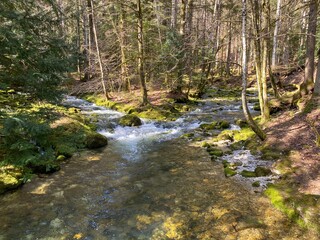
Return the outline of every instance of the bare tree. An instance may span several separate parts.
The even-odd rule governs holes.
[[[261,140],[265,140],[266,139],[266,135],[265,134],[258,126],[253,120],[248,108],[246,96],[247,80],[247,50],[247,9],[246,0],[242,0],[242,105],[244,114],[246,119],[248,123],[252,129],[258,136]]]

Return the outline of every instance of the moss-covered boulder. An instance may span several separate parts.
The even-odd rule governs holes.
[[[127,115],[126,115],[120,118],[119,123],[122,126],[138,126],[142,125],[142,122],[140,118],[134,115],[130,114],[129,114]]]
[[[0,194],[1,194],[9,190],[10,190],[14,189],[18,187],[22,184],[22,179],[21,181],[22,176],[22,172],[17,170],[8,170],[10,171],[4,170],[0,170]]]
[[[272,174],[272,171],[269,169],[264,167],[260,167],[260,166],[256,168],[254,172],[255,172],[256,176],[259,177],[268,176]]]
[[[258,181],[256,181],[252,183],[252,187],[257,187],[255,188],[260,187],[260,182]]]
[[[93,132],[93,133],[88,134],[86,138],[86,147],[90,149],[94,149],[106,146],[108,143],[108,139],[104,136],[98,133]]]
[[[220,121],[214,121],[211,123],[205,123],[200,125],[200,128],[207,131],[211,130],[220,129],[226,129],[230,127],[230,123],[224,120]]]

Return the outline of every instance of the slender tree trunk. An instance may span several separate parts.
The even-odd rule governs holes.
[[[271,65],[273,69],[274,68],[276,64],[277,56],[278,38],[278,33],[280,26],[281,7],[281,0],[277,0],[276,20],[275,25],[273,37],[273,42],[272,57],[272,61]],[[270,16],[269,17],[270,19]]]
[[[304,84],[302,84],[300,90],[301,90],[301,94],[305,95],[306,94],[311,90],[313,89],[314,85],[314,56],[315,54],[316,36],[317,20],[318,0],[310,0],[309,9],[308,25],[308,29],[306,45],[306,50],[305,71],[305,75]]]
[[[120,8],[120,31],[118,35],[119,39],[121,56],[121,81],[123,85],[124,83],[124,89],[128,91],[130,91],[131,87],[131,84],[128,72],[127,60],[126,53],[126,35],[125,16],[125,12],[123,8],[123,6],[121,3]],[[115,31],[117,31],[116,28]]]
[[[171,28],[175,30],[176,28],[177,30],[177,20],[178,4],[178,0],[172,0],[171,7],[171,25],[170,23]]]
[[[226,61],[226,72],[227,76],[231,76],[230,64],[231,60],[231,51],[232,35],[232,24],[231,20],[229,24],[229,28],[228,35],[229,33],[228,42],[227,56]]]
[[[84,0],[80,0],[82,1],[83,25],[83,34],[84,44],[83,49],[84,63],[83,61],[84,76],[83,81],[89,81],[90,79],[90,47],[88,22],[87,5]]]
[[[247,36],[246,38],[247,33],[246,26],[247,22],[246,18],[247,14],[246,0],[242,0],[242,105],[244,114],[246,119],[248,123],[252,129],[262,141],[266,139],[266,135],[265,134],[258,126],[253,120],[248,108],[246,96],[247,80]]]
[[[314,93],[315,96],[319,96],[320,94],[320,48],[317,53],[318,59],[317,68],[317,72],[315,80]]]
[[[81,11],[80,0],[78,0],[76,1],[77,7],[77,14],[76,18],[77,24],[77,46],[78,50],[77,65],[77,69],[80,81],[82,80],[82,76],[81,55],[82,46],[81,48],[81,32],[80,17]]]
[[[259,100],[261,111],[262,120],[263,122],[268,120],[270,116],[268,104],[266,75],[267,63],[267,43],[266,38],[267,34],[266,32],[267,22],[261,20],[262,14],[263,13],[262,8],[262,3],[259,3],[259,0],[253,0],[252,5],[252,16],[254,32],[255,42],[254,40],[255,54],[256,70],[257,82],[259,94]],[[266,27],[264,33],[261,29],[262,23]]]
[[[186,49],[187,45],[186,38],[186,28],[187,22],[186,18],[187,12],[186,14],[187,8],[187,0],[182,0],[180,11],[180,26],[179,31],[182,41],[182,47],[180,57],[178,61],[178,66],[177,85],[175,91],[178,94],[182,94],[183,80],[184,75],[185,71],[186,57]]]
[[[137,10],[138,18],[137,16],[138,24],[138,39],[137,37],[138,43],[138,68],[141,86],[142,94],[142,105],[144,105],[148,104],[148,100],[146,84],[144,68],[144,63],[145,65],[144,58],[144,49],[143,30],[143,18],[141,5],[141,1],[139,0],[137,0]]]
[[[101,82],[103,90],[104,95],[108,100],[109,98],[108,93],[105,85],[104,76],[104,71],[102,62],[101,55],[98,42],[98,38],[97,33],[95,19],[94,7],[93,0],[89,0],[91,1],[91,14],[92,26],[93,34],[95,42],[96,49],[99,66],[100,70],[100,74]]]
[[[273,45],[273,49],[271,49],[271,35],[269,34],[270,37],[267,38],[267,45],[268,69],[269,76],[274,93],[275,97],[279,99],[279,95],[277,87],[273,73],[272,68],[273,65],[272,65],[273,57],[275,61],[276,55],[276,50]],[[266,19],[267,23],[267,29],[268,33],[270,33],[272,28],[271,23],[271,16],[270,1],[268,0],[267,5]],[[278,8],[280,9],[281,1],[282,0],[278,0],[277,13],[277,18],[279,18],[280,10],[278,12]],[[277,32],[279,31],[275,31],[273,38],[274,40],[274,44],[276,44],[277,40]],[[280,27],[278,26],[278,19],[276,23],[276,25],[275,29],[276,28]]]

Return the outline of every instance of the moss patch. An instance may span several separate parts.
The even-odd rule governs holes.
[[[256,173],[251,171],[245,170],[244,170],[239,174],[242,176],[248,178],[253,177],[257,177]]]

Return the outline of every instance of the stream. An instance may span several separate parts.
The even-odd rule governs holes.
[[[16,191],[0,196],[0,240],[15,239],[84,239],[88,240],[99,239],[125,240],[134,239],[308,239],[285,216],[273,208],[265,197],[260,193],[255,193],[237,177],[228,178],[224,176],[222,163],[218,161],[212,161],[206,150],[185,139],[179,137],[184,134],[193,131],[203,123],[222,119],[233,123],[235,118],[241,118],[240,102],[214,101],[207,99],[201,103],[197,109],[172,122],[157,122],[144,119],[141,127],[120,127],[116,121],[124,114],[69,96],[64,103],[81,109],[82,113],[96,119],[99,127],[98,131],[109,138],[109,145],[99,150],[80,152],[63,165],[60,171],[53,174],[34,179]],[[241,151],[227,157],[235,159],[239,156],[250,161],[254,161],[249,152]],[[231,125],[231,129],[237,129],[236,125]]]

